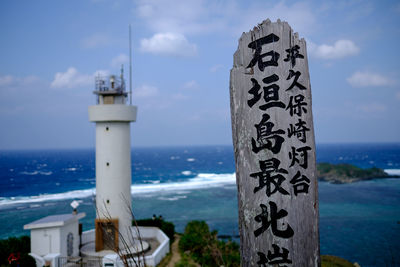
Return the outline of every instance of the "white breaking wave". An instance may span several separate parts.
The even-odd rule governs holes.
[[[52,172],[51,171],[45,172],[47,171],[35,171],[31,172],[23,171],[25,172],[20,172],[20,174],[27,175],[39,175],[37,174],[45,175],[47,176],[52,174]]]
[[[400,175],[400,169],[384,169],[384,171],[390,175]]]
[[[23,171],[25,172],[20,172],[20,174],[27,175],[35,175],[39,174],[39,171],[35,171],[31,172]]]
[[[200,189],[205,188],[216,187],[228,184],[234,184],[236,181],[235,174],[207,174],[199,174],[195,177],[181,182],[163,183],[155,184],[136,184],[132,186],[132,194],[138,194],[160,192],[167,192],[180,190],[191,189]]]
[[[92,189],[78,190],[70,191],[62,193],[48,194],[43,194],[35,196],[24,196],[10,197],[4,198],[6,197],[0,197],[0,207],[2,206],[14,204],[35,203],[39,202],[50,201],[54,201],[68,199],[81,198],[85,198],[91,196],[95,194],[95,190],[94,188]]]
[[[188,197],[186,196],[175,196],[171,197],[160,197],[157,199],[161,200],[170,201],[175,201],[181,199],[185,199]]]
[[[236,178],[235,173],[229,174],[212,174],[202,173],[193,178],[179,182],[163,183],[141,184],[134,184],[131,188],[131,193],[134,195],[147,194],[163,192],[170,192],[186,190],[191,190],[218,187],[226,185],[231,185],[236,183]],[[17,204],[32,203],[70,199],[85,198],[95,195],[95,188],[90,188],[92,189],[77,190],[53,194],[43,194],[35,196],[7,197],[0,197],[0,207],[7,205]]]

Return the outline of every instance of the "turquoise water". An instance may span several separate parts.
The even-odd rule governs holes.
[[[340,256],[354,262],[356,261],[363,266],[400,266],[400,257],[398,253],[400,250],[400,179],[384,179],[382,180],[375,180],[343,185],[334,185],[326,183],[320,183],[319,187],[320,199],[320,239],[321,253]]]

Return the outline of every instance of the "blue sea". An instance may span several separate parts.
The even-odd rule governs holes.
[[[232,146],[132,148],[132,186],[133,212],[137,219],[152,217],[155,213],[174,223],[178,232],[183,232],[186,223],[191,220],[204,220],[221,235],[238,236],[237,191],[235,181],[235,170],[233,150]],[[6,238],[10,236],[29,235],[28,231],[23,231],[23,225],[50,214],[71,213],[70,202],[77,199],[80,203],[78,210],[87,214],[82,221],[85,230],[94,228],[95,209],[93,203],[95,183],[95,149],[84,149],[80,150],[0,151],[0,238]],[[339,256],[363,266],[400,266],[400,195],[400,179],[377,179],[349,184],[331,184],[324,182],[319,182],[320,218],[320,239],[321,253]],[[331,144],[317,146],[317,162],[348,163],[364,168],[379,167],[392,174],[400,174],[400,144]]]

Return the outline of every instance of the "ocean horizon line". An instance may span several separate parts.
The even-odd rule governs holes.
[[[233,149],[233,144],[189,144],[175,145],[171,145],[165,144],[167,145],[145,145],[131,146],[131,150],[136,149],[156,149],[187,148],[191,148],[212,147],[232,147]],[[95,146],[91,147],[70,147],[48,148],[0,148],[0,152],[8,152],[19,151],[23,152],[34,151],[62,151],[75,150],[73,151],[80,150],[95,150]],[[365,146],[372,145],[370,146],[382,145],[386,146],[387,145],[400,145],[400,141],[392,141],[388,142],[384,141],[377,141],[373,142],[316,142],[316,146],[332,146],[339,145],[353,146],[353,145]]]

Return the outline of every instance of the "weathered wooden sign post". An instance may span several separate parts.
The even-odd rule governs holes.
[[[232,125],[235,154],[239,207],[239,220],[241,244],[241,266],[320,266],[319,243],[318,198],[311,93],[306,46],[304,39],[299,40],[298,33],[294,34],[288,23],[278,20],[275,24],[267,20],[240,37],[238,49],[234,55],[234,65],[231,71],[230,85]]]

